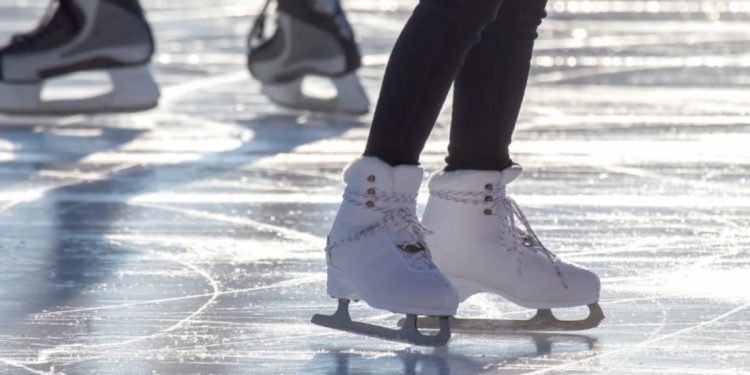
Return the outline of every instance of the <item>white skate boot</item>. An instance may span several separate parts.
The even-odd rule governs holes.
[[[0,112],[35,114],[136,111],[154,107],[158,102],[159,90],[148,69],[154,46],[150,29],[137,2],[117,0],[53,0],[45,17],[36,30],[26,34],[14,36],[9,45],[0,49]],[[77,72],[104,70],[109,74],[112,89],[108,92],[88,97],[48,99],[44,92],[45,81]]]
[[[356,73],[361,65],[361,57],[351,28],[337,0],[279,0],[275,31],[270,38],[265,36],[265,20],[270,0],[268,0],[250,33],[248,63],[251,74],[262,83],[264,94],[279,105],[296,109],[358,115],[369,112],[369,100]],[[329,83],[329,87],[320,83]]]
[[[451,336],[447,316],[455,314],[458,304],[458,295],[450,283],[434,265],[424,239],[425,229],[420,225],[416,212],[416,198],[423,174],[422,169],[415,166],[390,166],[376,158],[366,157],[355,162],[346,169],[344,179],[347,186],[342,204],[331,231],[327,248],[328,270],[327,290],[331,297],[339,299],[339,308],[333,316],[315,315],[311,322],[322,326],[392,340],[427,346],[444,345]],[[404,327],[398,330],[351,321],[347,307],[350,300],[363,300],[372,307],[408,315]],[[439,316],[440,332],[433,336],[422,335],[416,328],[416,317],[418,315]]]
[[[436,264],[455,286],[462,301],[477,293],[484,292],[496,294],[526,308],[539,309],[535,317],[526,321],[502,320],[456,320],[451,323],[455,330],[499,331],[510,330],[578,330],[596,327],[604,317],[598,305],[600,286],[599,278],[592,272],[571,263],[563,262],[542,244],[516,202],[506,195],[506,185],[516,179],[523,169],[515,164],[501,172],[491,171],[466,171],[440,172],[432,177],[429,184],[430,196],[423,219],[423,224],[433,232],[426,237]],[[555,318],[549,309],[589,305],[589,317],[580,321],[562,321]]]

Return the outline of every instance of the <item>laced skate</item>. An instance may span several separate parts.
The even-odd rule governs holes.
[[[154,48],[150,29],[138,4],[112,0],[53,0],[37,29],[28,33],[14,36],[8,45],[0,49],[0,112],[38,114],[135,111],[154,107],[158,102],[159,90],[150,73],[148,67]],[[92,96],[75,98],[49,99],[44,93],[45,84],[51,79],[84,71],[104,71],[108,73],[112,89],[108,92]]]
[[[334,329],[396,341],[426,346],[443,346],[451,336],[448,316],[455,314],[458,304],[458,297],[455,290],[433,263],[424,235],[428,232],[419,222],[416,212],[416,198],[422,177],[422,168],[407,166],[392,167],[375,158],[362,158],[347,168],[344,179],[347,186],[342,205],[335,220],[326,249],[328,265],[327,291],[330,296],[339,300],[338,309],[333,315],[314,315],[312,323]],[[348,309],[351,300],[362,300],[372,307],[408,315],[401,329],[392,329],[351,320]],[[436,323],[439,332],[434,335],[421,334],[417,327],[417,315],[437,316]]]
[[[595,274],[581,267],[561,260],[542,244],[519,205],[507,195],[505,189],[521,172],[520,166],[514,165],[501,172],[481,171],[440,172],[430,180],[430,197],[422,223],[434,231],[426,237],[436,264],[454,284],[462,301],[477,293],[485,292],[499,295],[523,307],[537,309],[537,314],[529,320],[457,319],[450,321],[455,331],[499,332],[517,330],[542,331],[564,331],[589,329],[598,326],[604,316],[599,305],[600,282]],[[557,319],[552,313],[551,308],[589,306],[589,316],[583,320],[565,321]],[[418,326],[428,328],[434,326],[435,321],[421,320]]]
[[[369,100],[356,73],[361,65],[361,57],[352,30],[337,0],[278,0],[274,33],[268,38],[266,27],[271,0],[267,0],[249,35],[248,64],[251,74],[262,83],[262,92],[278,105],[295,109],[359,115],[369,112]],[[315,84],[315,77],[327,85]]]

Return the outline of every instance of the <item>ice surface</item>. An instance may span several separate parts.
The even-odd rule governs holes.
[[[549,17],[542,29],[531,85],[513,146],[514,156],[528,171],[511,189],[547,245],[563,257],[595,269],[603,278],[602,304],[607,318],[600,328],[578,334],[455,335],[449,346],[435,351],[329,331],[307,323],[315,312],[332,312],[337,304],[324,293],[324,238],[341,193],[339,170],[362,150],[369,119],[332,118],[287,112],[268,103],[244,69],[244,37],[261,1],[145,0],[159,43],[154,70],[165,94],[160,109],[133,115],[30,118],[0,116],[0,373],[120,374],[125,373],[295,373],[316,374],[629,373],[734,374],[750,372],[750,51],[750,1],[550,1]],[[364,83],[373,97],[377,93],[388,52],[414,1],[349,0],[347,5],[365,51]],[[43,0],[5,0],[0,3],[0,40],[34,25],[47,3]],[[462,307],[461,316],[516,317],[529,313],[492,296],[478,296]],[[422,161],[428,170],[439,169],[446,145],[449,104]],[[355,304],[352,313],[369,322],[394,325],[399,316]]]

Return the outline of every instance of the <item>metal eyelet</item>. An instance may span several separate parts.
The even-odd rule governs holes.
[[[484,214],[490,216],[488,215],[492,215],[492,213],[493,213],[491,209],[485,209],[484,212]]]
[[[486,201],[484,202],[491,202],[495,199],[491,196],[486,196],[484,200]]]
[[[370,208],[373,208],[375,206],[375,202],[371,200],[370,200],[366,202],[366,206]]]
[[[374,195],[376,194],[376,190],[374,188],[370,188],[367,190],[367,194],[370,195]]]
[[[403,251],[407,253],[413,254],[422,251],[426,250],[426,246],[424,244],[418,243],[416,244],[398,245],[399,248]]]
[[[367,181],[370,182],[374,182],[376,181],[376,177],[375,175],[371,175],[367,177]]]
[[[530,237],[526,236],[522,239],[522,244],[527,247],[531,247],[535,244],[534,243]]]
[[[485,190],[493,190],[493,188],[494,188],[492,184],[489,183],[484,186]]]

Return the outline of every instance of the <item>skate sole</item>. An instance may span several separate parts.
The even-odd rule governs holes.
[[[344,299],[356,301],[362,300],[371,307],[376,309],[389,311],[398,314],[406,314],[436,316],[451,316],[456,314],[456,310],[431,309],[415,308],[407,306],[397,306],[376,301],[360,292],[352,281],[347,277],[343,271],[332,265],[328,265],[328,278],[327,287],[329,296],[338,299]]]
[[[417,314],[432,315],[452,315],[455,311],[448,314],[442,311],[406,308],[396,307],[375,302],[360,293],[352,281],[340,270],[336,266],[328,265],[328,280],[327,284],[328,294],[338,299],[338,308],[333,315],[316,314],[311,318],[311,323],[324,327],[361,335],[399,342],[422,346],[444,346],[452,336],[448,316],[439,316],[435,318],[435,329],[440,329],[436,335],[423,335],[417,326]],[[373,308],[407,315],[400,329],[393,329],[361,322],[352,321],[349,312],[350,300],[363,300]]]
[[[118,114],[124,114],[141,112],[153,109],[158,107],[160,103],[156,102],[156,103],[140,106],[113,108],[106,108],[71,110],[62,108],[58,109],[45,108],[42,110],[28,111],[21,110],[5,109],[0,106],[0,113],[11,115],[24,116],[53,116],[76,115]],[[60,104],[60,108],[66,105]],[[58,107],[57,103],[54,107]]]
[[[262,85],[262,93],[268,97],[275,104],[296,110],[343,114],[357,116],[368,114],[370,102],[355,72],[341,77],[329,77],[336,89],[337,95],[331,98],[321,98],[308,96],[303,93],[303,77],[288,82]]]
[[[464,301],[473,295],[484,292],[498,295],[514,303],[524,307],[537,309],[537,313],[532,318],[525,320],[484,319],[462,318],[450,318],[451,327],[458,332],[483,333],[492,333],[499,334],[518,331],[577,331],[591,329],[599,326],[605,317],[597,299],[592,302],[591,298],[578,301],[570,301],[563,304],[558,303],[553,306],[545,305],[540,302],[529,302],[510,297],[498,290],[460,278],[448,276],[458,291],[461,301]],[[584,306],[588,306],[589,314],[584,320],[561,320],[553,315],[551,308],[566,308]],[[425,329],[434,329],[440,324],[433,319],[429,317],[418,319],[418,328]],[[403,319],[399,321],[399,326],[406,323]],[[540,308],[535,306],[545,306]]]
[[[552,313],[550,309],[542,309],[538,310],[535,316],[527,320],[480,319],[468,318],[450,318],[450,324],[453,329],[458,332],[503,334],[509,332],[516,332],[521,331],[530,332],[534,331],[541,332],[578,331],[596,328],[605,318],[602,310],[598,303],[588,305],[589,313],[587,318],[575,321],[563,320],[557,319]],[[439,326],[440,323],[430,317],[419,318],[417,324],[419,329],[433,329]],[[402,319],[397,323],[401,326],[407,322]]]
[[[459,277],[453,276],[446,274],[446,275],[456,288],[459,294],[459,298],[462,302],[476,294],[485,293],[496,294],[513,303],[526,308],[535,309],[570,308],[582,306],[586,306],[597,303],[599,299],[598,296],[590,297],[572,301],[557,302],[537,301],[530,301],[517,298],[508,294],[501,290],[487,286]]]

